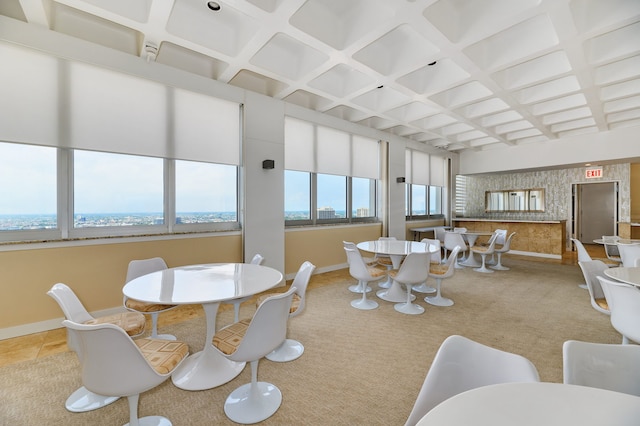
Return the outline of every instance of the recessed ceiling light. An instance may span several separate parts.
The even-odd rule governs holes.
[[[591,167],[591,163],[586,163],[585,166],[589,167],[590,165]]]
[[[207,6],[210,10],[214,11],[218,11],[221,9],[221,5],[217,2],[213,1],[209,1],[208,3],[207,1]]]

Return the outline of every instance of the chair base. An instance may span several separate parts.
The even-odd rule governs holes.
[[[451,306],[454,304],[453,300],[439,296],[435,296],[431,297],[425,297],[424,301],[432,305],[437,306],[446,307]]]
[[[351,301],[351,306],[357,309],[364,310],[370,310],[378,308],[378,303],[372,300],[359,298],[355,300]]]
[[[474,271],[482,273],[494,273],[494,270],[489,269],[485,266],[484,265],[481,267],[472,269],[474,270]]]
[[[173,341],[177,340],[176,336],[168,334],[160,334],[153,336],[148,336],[151,338],[166,340],[170,340]]]
[[[253,385],[256,389],[251,390],[252,384],[250,383],[241,386],[235,390],[228,396],[224,405],[224,411],[228,418],[237,423],[244,424],[251,424],[260,422],[270,417],[277,411],[281,404],[282,400],[282,395],[280,390],[273,384],[266,382],[258,382]]]
[[[362,293],[362,285],[360,284],[356,284],[348,287],[349,291],[353,292],[354,293]],[[371,292],[372,290],[372,288],[371,287],[367,285],[366,288],[366,292]]]
[[[97,394],[90,391],[83,386],[72,393],[66,400],[65,407],[68,411],[78,413],[92,411],[110,404],[118,400],[120,397],[106,396]]]
[[[510,268],[502,265],[494,265],[489,267],[494,270],[499,270],[503,271],[510,270]]]
[[[160,416],[146,416],[138,419],[138,426],[173,426],[170,420],[164,417]],[[130,423],[128,423],[123,426],[130,426]]]
[[[410,303],[405,303],[398,303],[394,305],[394,309],[399,312],[402,313],[412,315],[416,315],[424,313],[425,309],[421,306],[416,304]]]
[[[405,302],[407,298],[406,293],[400,286],[400,285],[394,282],[394,284],[388,289],[379,290],[376,294],[380,299],[390,302],[398,303]],[[411,301],[415,300],[416,296],[411,294]]]
[[[412,288],[412,290],[419,293],[428,294],[436,293],[436,289],[427,285],[423,283],[419,285]]]
[[[587,289],[588,291],[588,288],[586,284],[580,284],[577,286],[583,289]]]
[[[279,347],[270,353],[265,356],[268,360],[276,362],[285,362],[292,361],[298,358],[303,354],[304,350],[304,346],[299,342],[295,340],[291,339],[286,339]]]

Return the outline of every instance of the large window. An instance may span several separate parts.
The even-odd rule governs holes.
[[[12,44],[0,42],[0,126],[0,241],[25,241],[239,229],[238,200],[240,154],[241,104],[148,79],[144,71],[125,73],[51,55]]]
[[[429,218],[438,218],[443,217],[443,193],[446,180],[446,159],[421,152],[413,150],[406,150],[405,170],[406,176],[406,200],[405,208],[407,220],[417,220]]]
[[[285,219],[287,225],[300,225],[342,222],[372,221],[377,219],[377,184],[379,176],[379,141],[291,118],[285,118]]]

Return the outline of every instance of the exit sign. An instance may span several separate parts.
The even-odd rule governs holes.
[[[589,168],[585,170],[585,178],[587,179],[598,178],[602,178],[603,176],[603,171],[602,167],[597,167],[599,168]]]

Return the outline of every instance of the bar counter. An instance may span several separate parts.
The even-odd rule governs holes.
[[[452,221],[455,227],[464,227],[468,230],[490,232],[499,229],[506,229],[508,235],[515,231],[516,234],[511,242],[511,253],[525,255],[561,259],[566,250],[566,220],[526,220],[483,218],[454,218]]]

